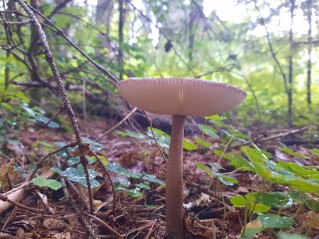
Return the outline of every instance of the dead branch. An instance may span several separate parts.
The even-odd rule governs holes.
[[[269,141],[275,139],[282,138],[299,133],[303,132],[309,129],[310,127],[311,126],[307,126],[299,129],[291,130],[283,132],[266,137],[262,137],[254,139],[234,145],[228,148],[229,149],[231,150],[232,149],[238,148],[242,146],[249,145],[253,143],[261,143],[267,141]]]

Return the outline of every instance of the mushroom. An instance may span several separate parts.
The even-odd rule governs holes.
[[[246,97],[246,92],[240,88],[232,86],[228,84],[187,78],[129,78],[118,83],[117,88],[122,97],[131,104],[146,111],[157,114],[168,115],[172,115],[172,125],[171,138],[167,163],[166,180],[166,190],[165,194],[166,204],[165,210],[166,218],[166,234],[167,238],[184,238],[183,221],[184,212],[183,209],[183,161],[182,159],[183,149],[184,127],[186,116],[206,116],[221,113],[232,109],[243,101]]]

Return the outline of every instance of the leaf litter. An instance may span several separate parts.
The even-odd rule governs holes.
[[[106,178],[100,164],[93,160],[89,166],[94,183],[93,191],[95,211],[94,217],[87,214],[88,200],[85,184],[72,164],[76,165],[77,161],[68,162],[65,158],[72,151],[53,156],[42,165],[39,174],[57,169],[51,178],[40,182],[41,185],[29,184],[24,187],[25,196],[2,213],[2,229],[0,237],[7,238],[164,238],[165,228],[164,208],[165,202],[164,191],[165,159],[155,144],[150,143],[152,135],[138,134],[133,137],[125,137],[113,132],[98,142],[101,148],[96,148],[99,157],[105,157],[106,168],[110,173],[112,182]],[[184,151],[184,186],[185,230],[187,238],[273,238],[276,233],[284,227],[286,234],[279,234],[283,238],[287,233],[302,234],[306,238],[315,238],[319,231],[319,206],[315,203],[318,199],[316,194],[300,194],[283,184],[273,183],[245,170],[236,171],[224,154],[218,155],[213,151],[225,143],[217,137],[195,135],[186,137],[191,142],[196,142],[202,146]],[[1,156],[1,189],[3,194],[25,182],[26,178],[39,160],[55,148],[54,142],[72,142],[72,136],[64,132],[50,129],[29,127],[21,132],[16,143],[3,147],[9,158]],[[261,142],[259,146],[273,153],[273,160],[283,160],[283,162],[295,162],[303,167],[318,165],[319,159],[317,148],[295,145],[293,149],[283,148],[280,139]],[[85,137],[92,139],[97,138],[108,126],[105,121],[81,121]],[[252,192],[260,193],[254,196],[254,200],[238,206],[232,203],[232,198],[240,196],[247,200],[252,200],[247,195]],[[271,204],[267,213],[259,215],[255,207],[266,202]],[[53,179],[62,183],[62,188],[50,188],[50,183],[56,185]],[[75,179],[67,174],[67,169],[79,176]],[[228,154],[241,152],[234,147]],[[167,142],[166,138],[161,134],[163,143]],[[283,217],[276,215],[278,208]],[[111,184],[116,188],[114,196]],[[206,131],[211,128],[200,126]],[[220,135],[220,129],[213,134]],[[164,153],[167,146],[162,145]],[[232,178],[236,180],[229,183]],[[278,225],[283,225],[278,229]]]

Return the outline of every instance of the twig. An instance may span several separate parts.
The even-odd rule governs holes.
[[[164,153],[163,152],[159,145],[157,140],[155,136],[155,134],[153,130],[152,124],[152,120],[148,114],[144,111],[144,115],[145,114],[150,126],[151,132],[156,145],[160,152],[164,160],[164,161],[168,161],[167,160]]]
[[[44,126],[48,126],[53,120],[54,119],[62,112],[64,111],[64,105],[63,105],[61,106],[60,106],[59,110],[56,112],[54,114],[44,125]]]
[[[98,141],[100,140],[108,134],[117,128],[125,122],[137,109],[135,106],[124,118],[112,127],[109,129],[104,133],[100,136],[93,141]]]
[[[283,132],[267,137],[256,139],[254,141],[254,139],[234,145],[228,148],[231,149],[237,148],[242,146],[251,144],[252,143],[259,143],[271,140],[278,138],[280,138],[287,137],[287,136],[303,132],[309,129],[312,126],[307,126],[299,129],[291,130],[292,131]]]
[[[87,208],[87,203],[83,198],[80,192],[79,191],[70,180],[70,178],[69,180],[66,176],[65,179],[63,176],[64,181],[70,186],[73,191],[77,196],[79,198],[77,198],[83,206]],[[70,200],[70,197],[69,198]]]
[[[84,212],[84,214],[98,222],[103,226],[110,232],[114,235],[119,239],[124,239],[119,233],[106,223],[102,220],[99,218],[95,216]]]
[[[103,170],[105,175],[109,181],[111,186],[113,198],[113,202],[112,213],[114,214],[116,207],[116,198],[115,189],[113,183],[113,182],[109,173],[106,169],[102,162],[99,158],[97,154],[92,150],[91,151],[91,152],[94,156],[98,162],[101,166]]]
[[[230,72],[231,70],[230,68],[234,67],[234,64],[228,64],[230,65],[221,66],[217,67],[210,71],[199,75],[196,75],[195,78],[201,78],[208,75],[211,75],[217,72],[222,72],[227,71],[225,72]]]
[[[63,178],[71,188],[77,196],[80,201],[80,202],[83,206],[87,207],[87,203],[79,191],[71,181],[66,177],[64,178]],[[70,200],[70,197],[69,198]]]
[[[0,24],[1,23],[5,25],[17,25],[19,26],[26,25],[32,22],[31,18],[30,20],[18,22],[13,22],[2,20],[0,20]]]
[[[19,4],[26,12],[33,21],[34,24],[39,35],[39,41],[43,48],[45,52],[45,58],[49,65],[54,76],[62,96],[66,112],[72,125],[76,140],[80,153],[80,160],[85,172],[88,189],[89,198],[90,206],[90,211],[92,214],[94,209],[93,204],[92,191],[89,177],[88,168],[88,159],[86,158],[85,151],[81,137],[79,127],[76,119],[75,114],[69,100],[65,89],[59,72],[47,41],[45,33],[43,30],[41,25],[37,18],[30,8],[28,4],[22,0],[16,0]],[[36,12],[41,14],[38,11]]]
[[[73,0],[66,0],[64,1],[63,1],[56,6],[53,10],[48,17],[48,19],[50,19],[62,9],[70,2]]]
[[[83,212],[77,208],[75,204],[74,205],[74,201],[70,198],[69,202],[71,206],[76,212],[77,217],[81,224],[84,226],[90,237],[89,238],[99,239],[99,238],[96,234],[94,230],[83,215],[83,214],[90,215],[90,214]]]
[[[155,226],[157,221],[157,219],[155,219],[146,237],[145,238],[145,239],[149,239],[152,235],[155,230]]]

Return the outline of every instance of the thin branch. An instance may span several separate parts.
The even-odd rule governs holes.
[[[117,128],[125,122],[137,109],[135,106],[124,118],[112,127],[105,132],[100,136],[93,141],[98,141],[100,140],[108,134]]]
[[[4,25],[21,25],[19,26],[26,25],[32,23],[32,20],[30,19],[26,21],[16,22],[12,22],[4,20],[0,20],[0,24],[1,23]]]
[[[48,19],[50,19],[62,9],[65,7],[66,7],[67,4],[73,0],[66,0],[62,2],[55,7],[48,17]]]
[[[94,220],[98,222],[111,233],[116,236],[116,238],[120,239],[124,239],[124,237],[123,237],[116,231],[110,226],[105,222],[99,218],[93,215],[87,214],[89,213],[83,213]]]
[[[253,143],[261,143],[267,141],[274,140],[272,139],[282,138],[299,133],[306,131],[311,127],[309,126],[305,126],[307,127],[298,128],[300,129],[291,130],[283,132],[266,137],[255,139],[250,140],[245,142],[242,142],[239,144],[234,145],[228,148],[231,149],[238,148],[242,146],[249,145]]]

